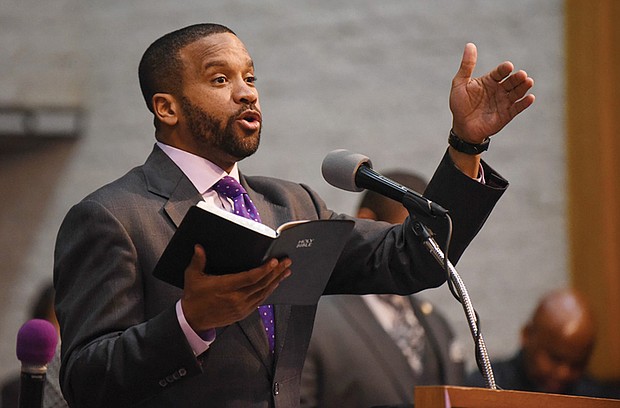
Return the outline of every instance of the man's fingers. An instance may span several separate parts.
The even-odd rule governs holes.
[[[269,260],[259,267],[237,273],[219,276],[219,278],[226,280],[228,285],[236,290],[242,290],[247,293],[251,293],[268,285],[273,281],[277,279],[282,275],[284,271],[290,267],[291,263],[290,259],[286,258],[281,261],[274,259]]]
[[[501,81],[501,86],[505,91],[509,92],[521,85],[525,82],[526,83],[533,84],[533,80],[528,77],[527,73],[523,70],[520,70],[510,75]]]
[[[533,87],[533,79],[529,78],[522,82],[512,89],[508,91],[508,96],[511,103],[513,103],[524,97],[529,90]]]
[[[196,244],[192,259],[185,271],[186,291],[191,288],[210,287],[217,291],[223,297],[229,297],[234,303],[245,304],[244,309],[255,303],[260,303],[278,286],[280,282],[291,274],[290,267],[292,263],[288,258],[282,260],[272,259],[257,268],[242,272],[223,275],[205,275],[206,256],[203,248]]]
[[[514,69],[514,65],[509,61],[505,61],[499,65],[493,70],[489,73],[492,79],[497,82],[501,82],[505,80],[510,74]]]
[[[290,267],[292,263],[289,259],[278,261],[274,259],[260,267],[237,275],[242,276],[258,272],[265,273],[259,280],[250,279],[246,281],[241,282],[242,286],[238,287],[236,291],[245,299],[246,304],[256,307],[264,303],[265,299],[278,287],[281,281],[291,275]],[[275,268],[273,261],[275,261]]]
[[[276,266],[273,268],[271,272],[266,275],[259,281],[251,287],[258,291],[271,285],[271,286],[279,284],[279,282],[289,276],[291,272],[290,269],[292,262],[287,258],[277,262]]]
[[[269,284],[263,287],[256,287],[253,293],[249,294],[248,299],[254,303],[258,306],[265,303],[263,302],[272,294],[282,281],[291,275],[291,270],[287,268],[281,272],[274,274],[275,278],[269,282]]]
[[[520,100],[519,100],[511,106],[511,114],[513,118],[515,116],[533,104],[535,100],[535,96],[532,94],[528,94]]]

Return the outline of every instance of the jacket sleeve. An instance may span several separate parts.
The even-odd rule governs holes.
[[[447,278],[442,268],[422,245],[412,229],[412,220],[410,216],[402,225],[392,226],[386,223],[356,219],[356,226],[333,272],[325,292],[327,294],[352,294],[383,293],[410,294],[427,288],[440,286]],[[455,264],[471,241],[482,227],[494,206],[509,184],[488,165],[483,164],[487,182],[483,184],[466,176],[454,164],[446,152],[427,188],[425,196],[441,205],[449,211],[453,224],[453,231],[449,254],[450,261]],[[418,219],[432,231],[438,244],[442,247],[447,236],[448,225],[445,219],[416,215]]]
[[[56,291],[56,310],[62,329],[62,365],[60,380],[64,395],[71,406],[89,407],[112,406],[130,406],[158,393],[173,380],[188,378],[202,371],[179,325],[173,305],[147,320],[145,311],[143,279],[135,246],[124,226],[109,210],[96,201],[83,201],[70,210],[59,231],[55,252],[54,276]]]

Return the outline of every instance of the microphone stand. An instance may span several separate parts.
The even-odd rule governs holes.
[[[448,283],[452,282],[456,287],[458,298],[462,306],[466,316],[470,331],[473,337],[476,349],[476,356],[477,364],[488,388],[495,390],[497,389],[490,361],[482,333],[479,329],[477,316],[464,283],[456,270],[439,246],[424,224],[414,215],[414,211],[419,207],[415,199],[410,193],[406,193],[402,199],[402,203],[408,211],[413,225],[413,231],[427,249],[444,270],[447,266]]]

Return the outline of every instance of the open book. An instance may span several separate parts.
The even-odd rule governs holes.
[[[184,284],[184,271],[191,259],[194,245],[198,243],[204,247],[207,260],[206,273],[217,275],[241,272],[261,265],[268,259],[289,257],[292,261],[291,269],[292,274],[281,283],[264,304],[286,304],[309,305],[317,303],[354,225],[353,220],[308,220],[287,222],[275,230],[267,226],[201,202],[190,208],[159,260],[153,272],[155,277],[181,288]]]

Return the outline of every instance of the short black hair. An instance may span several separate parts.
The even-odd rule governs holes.
[[[229,33],[236,35],[231,29],[222,25],[213,23],[202,23],[185,27],[169,33],[156,40],[147,48],[140,61],[138,71],[140,87],[148,109],[153,113],[152,100],[153,95],[160,92],[179,95],[182,84],[182,63],[179,57],[179,51],[187,45],[207,36],[220,33]]]
[[[416,174],[402,171],[388,171],[380,173],[390,179],[421,194],[423,193],[428,183],[420,176]],[[377,219],[382,220],[387,218],[388,214],[385,214],[385,203],[391,199],[370,190],[366,190],[363,194],[358,209],[367,208],[373,211],[377,215]]]

